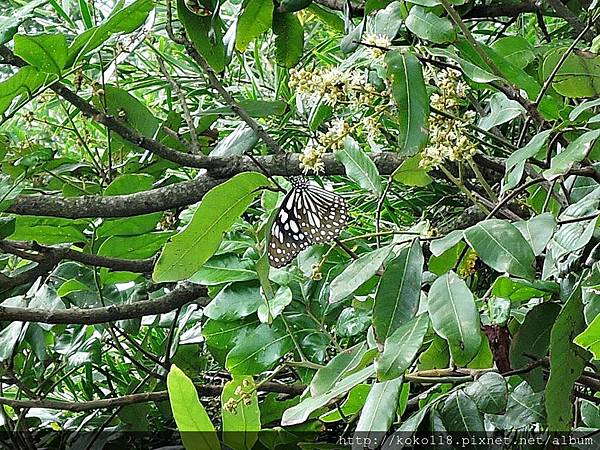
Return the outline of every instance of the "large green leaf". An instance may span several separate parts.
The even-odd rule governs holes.
[[[237,256],[230,254],[225,254],[212,257],[201,268],[188,279],[195,283],[207,285],[214,285],[230,283],[230,282],[254,280],[258,278],[258,274],[254,269],[253,261],[249,260],[240,260]]]
[[[373,311],[373,323],[375,334],[379,342],[383,342],[400,326],[414,317],[418,309],[421,291],[421,285],[424,260],[419,239],[415,239],[411,245],[403,247],[397,256],[387,266],[377,289]]]
[[[223,442],[230,448],[236,450],[251,450],[258,439],[258,433],[261,429],[260,414],[256,389],[254,382],[251,377],[234,377],[234,379],[226,383],[221,394],[221,411],[223,423]],[[235,403],[235,408],[232,412],[226,406],[231,398]],[[243,392],[244,398],[241,397]]]
[[[253,201],[259,193],[259,188],[268,185],[268,180],[263,174],[248,172],[239,174],[210,190],[204,197],[189,224],[166,244],[154,269],[153,278],[156,282],[176,281],[186,279],[199,270],[210,257],[214,254],[222,240],[223,233],[227,231]]]
[[[450,271],[436,279],[431,286],[429,293],[427,306],[433,327],[439,335],[448,341],[452,357],[455,363],[461,366],[466,365],[479,351],[481,339],[479,316],[472,293],[464,282],[454,272]]]
[[[490,219],[479,223],[464,232],[465,238],[483,262],[499,272],[507,272],[513,275],[528,279],[532,279],[535,275],[533,264],[535,256],[530,245],[516,227],[507,221],[496,219]]]
[[[169,231],[163,232],[155,232],[143,234],[135,236],[112,236],[102,243],[98,251],[98,255],[115,257],[127,259],[143,259],[153,257],[160,249],[173,233]]]
[[[545,214],[536,215],[528,220],[514,223],[514,224],[533,249],[535,256],[540,255],[545,249],[553,235],[556,228],[556,221],[554,217],[551,213],[543,213]]]
[[[60,75],[66,63],[67,55],[67,43],[66,36],[62,34],[18,35],[14,36],[14,53],[28,63],[42,72]]]
[[[416,186],[421,187],[430,184],[433,180],[428,174],[426,169],[419,166],[422,159],[422,154],[417,154],[407,159],[394,171],[393,176],[394,180],[409,186]]]
[[[534,49],[531,43],[525,38],[521,36],[506,36],[499,39],[495,40],[491,46],[499,55],[509,60],[517,67],[522,69],[535,59]]]
[[[587,327],[587,328],[574,339],[574,342],[583,348],[593,353],[595,359],[600,359],[600,315],[597,315],[591,323]]]
[[[468,433],[479,432],[485,430],[482,416],[478,409],[477,404],[467,395],[462,390],[458,390],[450,395],[445,402],[441,414],[443,423],[447,431],[452,432],[464,432]]]
[[[219,16],[202,16],[192,13],[185,5],[185,0],[177,0],[177,9],[178,17],[194,47],[206,61],[215,71],[220,72],[225,68],[226,62],[226,54],[225,47],[223,43],[223,25]]]
[[[568,145],[566,149],[554,156],[551,161],[550,168],[544,171],[543,175],[546,179],[551,180],[568,172],[574,164],[580,162],[589,154],[594,143],[600,136],[600,130],[594,130],[584,133]]]
[[[399,129],[398,150],[400,154],[410,156],[414,155],[425,146],[428,137],[427,130],[427,125],[429,113],[429,100],[423,76],[421,64],[415,55],[410,52],[403,52],[394,50],[387,53],[385,59],[387,66],[387,76],[391,83],[392,93],[397,106],[399,115],[398,119]]]
[[[3,13],[7,13],[7,15],[0,15],[0,45],[7,43],[13,36],[16,32],[20,24],[34,16],[33,12],[37,8],[49,2],[46,0],[33,0],[25,3],[21,7],[11,11],[3,10]]]
[[[21,68],[13,75],[4,81],[0,83],[0,115],[5,113],[15,98],[21,94],[25,97],[29,97],[36,93],[41,86],[48,83],[53,76],[39,71],[34,67],[30,66],[26,66]]]
[[[552,86],[554,90],[564,96],[573,98],[590,97],[592,98],[600,96],[600,56],[594,53],[576,52],[571,52],[563,62],[553,79]],[[544,58],[541,70],[541,75],[545,81],[554,70],[559,61],[567,50],[567,47],[552,49]]]
[[[254,318],[246,318],[243,320],[229,322],[209,320],[202,324],[202,335],[204,336],[208,349],[214,358],[223,366],[225,365],[226,356],[230,350],[234,348],[239,343],[244,341],[249,334],[252,333],[259,324],[258,320]]]
[[[524,107],[521,104],[514,100],[509,99],[504,93],[499,92],[494,94],[490,97],[489,104],[490,112],[479,120],[478,126],[484,130],[488,130],[498,125],[508,122],[513,119],[522,115],[525,111]]]
[[[295,14],[289,13],[275,13],[273,16],[273,31],[275,35],[275,57],[278,64],[284,67],[289,68],[293,67],[298,64],[302,57],[304,44],[304,28]]]
[[[251,375],[260,374],[269,369],[281,358],[287,353],[293,349],[293,342],[282,320],[278,318],[272,325],[262,324],[255,329],[245,340],[237,344],[227,355],[226,366],[229,372],[234,375]]]
[[[464,392],[474,401],[481,412],[492,414],[500,414],[504,412],[506,408],[508,399],[508,389],[506,380],[503,376],[495,372],[487,372],[480,376],[476,380],[465,387]]]
[[[493,415],[487,415],[487,418],[493,422],[500,430],[507,430],[512,431],[515,429],[521,429],[536,424],[545,422],[544,405],[544,401],[543,392],[534,393],[527,382],[523,381],[510,392],[505,414],[499,416]]]
[[[382,382],[374,383],[368,395],[358,421],[355,429],[361,438],[370,439],[376,439],[388,431],[396,415],[396,409],[403,381],[402,376],[392,380]]]
[[[144,24],[149,14],[154,8],[154,4],[153,0],[137,0],[126,7],[119,9],[122,4],[118,5],[110,16],[100,25],[93,27],[78,35],[74,40],[69,47],[67,61],[65,66],[69,67],[75,64],[79,60],[100,46],[115,33],[129,33],[134,31]]]
[[[199,400],[196,389],[192,382],[176,365],[172,365],[167,378],[167,385],[170,403],[177,426],[181,434],[183,442],[187,450],[217,450],[221,448],[220,444],[213,425],[205,409]]]
[[[255,312],[264,301],[260,293],[259,284],[256,282],[244,282],[242,283],[233,283],[227,286],[219,292],[211,302],[204,308],[203,313],[206,317],[214,320],[229,321],[236,320],[247,316]]]
[[[582,373],[587,360],[586,353],[583,349],[572,342],[573,338],[585,328],[585,323],[581,293],[581,286],[577,283],[556,319],[550,334],[550,373],[545,391],[545,399],[548,427],[550,431],[570,431],[573,424],[573,409],[571,399],[575,383]]]
[[[280,422],[284,426],[289,426],[305,422],[313,411],[326,405],[332,400],[344,394],[357,385],[363,382],[374,375],[375,370],[373,366],[368,366],[340,380],[332,389],[322,394],[307,398],[297,405],[290,408],[285,411]]]
[[[405,22],[407,28],[418,37],[435,43],[440,44],[451,42],[456,38],[456,32],[450,20],[446,18],[439,17],[432,12],[427,12],[420,6],[413,6]]]
[[[23,188],[22,185],[13,181],[9,175],[0,174],[0,213],[10,207],[13,202],[18,196],[21,192]]]
[[[344,165],[347,176],[360,185],[361,187],[370,191],[378,197],[381,193],[383,188],[378,170],[374,163],[351,136],[345,138],[343,147],[335,152],[336,158]]]
[[[392,251],[393,246],[386,246],[371,252],[365,253],[348,265],[341,274],[336,277],[332,282],[330,286],[329,299],[329,303],[335,303],[340,301],[351,295],[365,282],[375,275]]]
[[[326,366],[321,368],[317,371],[310,384],[310,392],[313,397],[328,391],[348,372],[356,368],[361,361],[367,350],[365,343],[363,342],[350,348],[340,352],[329,361]]]
[[[402,375],[411,365],[422,345],[424,337],[428,330],[429,326],[429,318],[427,314],[421,314],[401,326],[392,334],[387,338],[384,344],[384,349],[375,362],[378,378],[381,380],[390,380]]]
[[[521,180],[527,159],[536,155],[543,147],[546,143],[552,131],[553,130],[546,130],[537,134],[523,147],[513,152],[505,161],[506,173],[502,186],[502,192],[510,190],[517,186]]]
[[[246,0],[244,3],[244,8],[238,18],[236,33],[236,49],[241,52],[245,51],[252,41],[270,28],[272,24],[272,19],[274,7],[272,0]]]

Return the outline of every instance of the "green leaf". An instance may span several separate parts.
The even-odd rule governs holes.
[[[521,221],[514,223],[517,228],[530,245],[536,256],[541,254],[545,249],[553,235],[556,228],[556,221],[554,217],[551,213],[546,213],[534,216],[530,219],[526,221]]]
[[[521,36],[506,36],[495,41],[491,44],[491,48],[495,50],[499,55],[509,60],[517,67],[522,69],[535,59],[534,49],[527,39]]]
[[[545,401],[548,427],[549,431],[570,431],[573,423],[573,408],[571,398],[575,383],[582,373],[587,360],[585,351],[572,342],[573,337],[580,333],[585,327],[585,323],[581,293],[581,286],[579,282],[573,289],[557,317],[550,334],[550,374],[545,390]]]
[[[280,286],[272,299],[268,300],[263,298],[261,303],[258,308],[258,317],[261,322],[266,323],[276,318],[282,313],[286,306],[292,302],[292,290],[287,286]],[[266,303],[268,301],[268,307]]]
[[[429,318],[427,314],[421,314],[401,326],[385,340],[383,351],[375,362],[378,378],[383,381],[394,379],[402,375],[411,365],[422,345],[424,337],[428,330],[429,326]]]
[[[307,7],[311,4],[312,0],[280,0],[280,7],[277,9],[281,12],[288,13],[299,11]]]
[[[474,401],[480,411],[489,414],[500,414],[504,412],[507,406],[508,396],[508,391],[507,382],[501,374],[494,372],[486,372],[464,388],[464,392]]]
[[[403,381],[402,376],[392,380],[382,382],[374,383],[368,395],[356,426],[355,432],[359,434],[361,438],[368,439],[375,439],[388,431],[396,415],[396,409]]]
[[[501,80],[501,77],[493,74],[489,71],[481,67],[462,57],[457,54],[456,50],[452,48],[433,48],[429,47],[428,52],[435,56],[447,58],[459,64],[466,76],[476,83],[488,83],[497,80]]]
[[[427,127],[429,112],[429,100],[419,60],[411,52],[389,51],[384,58],[387,65],[387,76],[391,83],[392,93],[399,112],[398,122],[399,126],[399,153],[411,157],[424,147],[427,142]]]
[[[284,325],[282,319],[277,319],[272,325],[262,324],[257,327],[245,340],[239,343],[227,354],[226,367],[231,374],[236,375],[252,375],[259,374],[271,368],[280,358],[293,349],[293,342]]]
[[[365,343],[362,342],[337,354],[328,362],[326,366],[318,370],[309,385],[311,396],[315,397],[318,395],[323,394],[330,390],[337,382],[341,380],[346,373],[355,369],[361,361],[367,350]]]
[[[432,178],[428,175],[427,170],[419,166],[422,156],[420,153],[407,159],[394,171],[393,176],[394,180],[409,186],[415,186],[420,187],[428,185],[432,182]]]
[[[361,148],[358,144],[351,136],[345,138],[343,147],[335,152],[336,158],[344,165],[347,176],[358,184],[363,188],[370,191],[377,196],[381,195],[383,188],[378,170],[375,164]]]
[[[578,105],[574,108],[572,110],[569,114],[569,121],[576,121],[579,116],[586,111],[596,106],[600,105],[600,97],[599,99],[586,101]]]
[[[207,285],[215,285],[239,281],[245,281],[254,280],[258,278],[257,272],[254,270],[252,261],[246,260],[241,260],[234,255],[228,254],[213,257],[203,265],[204,266],[188,279],[195,283]]]
[[[219,292],[211,302],[204,308],[203,313],[206,317],[214,320],[229,321],[237,320],[254,313],[264,301],[260,293],[259,286],[257,282],[243,282],[241,283],[231,283]]]
[[[286,112],[287,106],[286,102],[279,100],[258,100],[245,98],[238,101],[238,105],[248,113],[252,117],[259,118],[273,116],[281,116]],[[230,106],[222,106],[220,107],[210,108],[202,111],[201,115],[210,117],[215,114],[225,114],[235,116],[237,115]],[[235,130],[245,129],[249,129],[246,123],[242,122]]]
[[[29,323],[19,322],[11,322],[0,331],[0,362],[6,361],[12,359],[16,348],[23,337],[29,326]]]
[[[500,272],[507,272],[513,275],[528,279],[532,279],[535,275],[533,264],[535,257],[531,247],[516,227],[507,221],[496,219],[491,219],[480,222],[464,232],[465,238],[469,244],[481,259],[487,265]]]
[[[277,64],[286,68],[291,68],[297,65],[300,61],[302,57],[304,44],[304,28],[295,14],[285,13],[286,14],[274,13],[273,18],[273,31],[275,35],[275,56]]]
[[[383,9],[377,12],[372,22],[373,32],[375,34],[387,37],[392,41],[402,26],[403,18],[403,13],[404,7],[399,1],[393,1]]]
[[[256,38],[266,31],[271,28],[273,12],[274,8],[272,0],[252,0],[244,2],[244,8],[238,18],[236,32],[236,49],[241,52],[245,51],[250,43]]]
[[[17,216],[16,223],[15,232],[11,235],[11,239],[23,241],[27,241],[34,240],[41,244],[52,245],[62,243],[67,243],[86,242],[87,238],[81,230],[76,226],[77,222],[66,219],[38,217],[36,216]]]
[[[431,12],[427,12],[420,6],[413,6],[405,22],[407,28],[418,37],[435,43],[440,44],[451,42],[456,39],[456,32],[452,24],[449,19],[439,17]]]
[[[223,425],[223,443],[233,450],[251,450],[258,439],[258,433],[261,428],[260,413],[256,388],[255,384],[251,377],[234,377],[234,379],[226,383],[221,394],[221,409]],[[230,399],[236,402],[235,410],[230,411],[225,406]],[[244,392],[244,398],[240,395]]]
[[[392,251],[393,246],[386,246],[379,249],[366,253],[362,255],[347,266],[342,273],[335,278],[330,284],[329,303],[336,303],[350,296],[365,282],[375,275]]]
[[[434,256],[439,256],[446,252],[460,242],[464,237],[463,230],[454,230],[445,236],[441,238],[433,240],[430,245],[430,250]]]
[[[268,185],[268,180],[263,174],[249,172],[239,174],[210,190],[204,197],[189,224],[166,244],[154,269],[153,278],[155,282],[177,281],[189,278],[202,267],[217,250],[222,240],[224,232],[228,231],[235,222],[260,193],[259,188]]]
[[[23,185],[14,183],[12,179],[8,175],[0,174],[0,212],[5,210],[10,207],[13,202],[18,196],[21,192],[23,188]]]
[[[239,343],[244,341],[251,332],[259,325],[259,321],[255,318],[245,318],[244,320],[229,322],[216,321],[208,319],[202,326],[202,334],[206,341],[207,346],[210,352],[221,365],[224,366],[227,353]]]
[[[217,435],[208,415],[206,411],[200,402],[198,396],[196,389],[192,382],[176,365],[172,365],[167,378],[167,385],[170,403],[176,423],[181,435],[186,450],[217,450],[221,448]]]
[[[590,152],[594,143],[600,136],[600,129],[586,132],[573,141],[561,152],[552,158],[549,169],[544,170],[543,175],[545,179],[552,180],[567,173],[575,163],[581,162]]]
[[[168,239],[172,236],[172,232],[158,232],[148,233],[136,236],[112,236],[102,243],[97,253],[102,256],[107,256],[128,259],[143,259],[153,257],[160,249]]]
[[[524,381],[513,389],[509,396],[506,411],[503,416],[488,415],[487,418],[491,420],[500,430],[508,430],[521,429],[536,424],[545,422],[544,406],[543,401],[543,392],[534,393],[528,383]]]
[[[377,289],[373,311],[373,325],[376,336],[379,342],[383,342],[402,325],[411,320],[415,315],[419,306],[422,276],[424,260],[419,239],[415,239],[411,245],[403,247],[397,256],[387,266]]]
[[[551,282],[536,281],[532,282],[520,279],[515,279],[505,276],[500,276],[493,282],[491,290],[491,294],[497,297],[503,298],[515,302],[521,302],[535,298],[549,297],[552,294],[558,293],[559,290],[557,285]]]
[[[335,31],[341,33],[345,33],[344,21],[339,14],[332,12],[327,9],[320,6],[315,3],[311,3],[308,8],[309,11],[316,16],[319,20],[325,24],[330,28]]]
[[[600,359],[600,315],[597,315],[591,323],[587,327],[583,332],[576,336],[574,342],[583,348],[590,351],[594,355],[594,359]]]
[[[561,65],[552,82],[552,88],[562,95],[569,98],[596,97],[600,96],[600,57],[593,53],[577,52],[571,52]],[[550,75],[554,70],[559,61],[567,50],[567,47],[555,48],[545,55],[541,69],[541,75],[544,81],[548,79]]]
[[[114,34],[119,33],[131,33],[143,25],[149,14],[154,8],[154,4],[153,0],[137,0],[126,7],[119,9],[116,7],[112,14],[100,25],[93,27],[78,35],[71,44],[68,50],[68,55],[65,67],[70,67],[104,43],[109,38]]]
[[[0,217],[0,239],[3,239],[11,235],[15,232],[16,226],[16,219],[13,217]]]
[[[239,156],[254,148],[258,141],[258,137],[255,132],[244,123],[240,123],[228,136],[220,140],[218,144],[214,147],[210,153],[210,156],[220,157],[227,156]]]
[[[537,134],[523,147],[513,152],[505,162],[506,174],[503,181],[502,192],[505,192],[516,187],[520,183],[524,170],[526,161],[537,154],[545,145],[552,131],[553,130],[546,130]]]
[[[66,36],[62,34],[42,34],[30,36],[17,34],[14,38],[14,53],[32,66],[34,66],[42,72],[60,75],[66,63],[67,55],[67,43]]]
[[[449,395],[445,402],[441,413],[443,424],[447,431],[452,432],[464,432],[469,433],[480,432],[485,429],[482,417],[474,400],[463,392],[461,389]]]
[[[332,389],[322,394],[304,399],[301,403],[286,410],[283,415],[281,421],[281,426],[289,426],[305,422],[312,412],[326,405],[334,399],[344,394],[357,385],[363,382],[374,375],[375,370],[373,366],[368,366],[340,380]]]
[[[4,81],[0,83],[0,115],[5,113],[15,98],[22,94],[24,98],[28,98],[37,92],[39,88],[49,82],[54,76],[39,71],[34,67],[30,66],[26,66],[21,68],[13,75]]]
[[[359,412],[363,407],[371,388],[371,385],[365,384],[360,384],[350,390],[346,399],[342,404],[339,409],[335,409],[326,413],[319,417],[319,420],[326,423],[336,422],[342,420]]]
[[[518,103],[517,101],[509,99],[504,93],[498,92],[490,96],[489,105],[490,110],[489,114],[479,120],[478,126],[484,130],[488,130],[498,125],[503,124],[525,113],[525,108]]]
[[[428,296],[427,306],[433,327],[436,333],[448,341],[451,354],[454,362],[460,366],[464,366],[478,353],[481,339],[479,315],[471,292],[465,283],[454,272],[450,271],[436,279],[431,286]]]
[[[11,11],[2,11],[9,13],[5,16],[0,14],[0,46],[11,40],[20,25],[25,21],[33,17],[35,9],[49,2],[46,0],[33,0],[25,3],[21,7]]]

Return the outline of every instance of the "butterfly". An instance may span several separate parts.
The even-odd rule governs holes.
[[[347,224],[348,220],[348,209],[346,201],[340,196],[310,183],[306,177],[301,176],[291,178],[292,188],[283,199],[271,228],[268,244],[268,252],[270,265],[276,268],[286,266],[301,251],[310,245],[332,241],[338,237]]]

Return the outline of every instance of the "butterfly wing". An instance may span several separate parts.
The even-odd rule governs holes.
[[[279,209],[272,225],[268,246],[269,261],[272,266],[278,268],[286,265],[301,251],[313,243],[312,239],[305,231],[301,229],[300,224],[303,220],[300,216],[300,211],[297,205],[298,200],[302,194],[302,190],[293,188],[285,197]]]
[[[329,242],[337,238],[346,226],[348,222],[348,210],[346,201],[341,196],[316,186],[310,184],[302,193],[301,206],[304,206],[305,213],[302,217],[301,226],[302,230],[311,237],[315,243]]]

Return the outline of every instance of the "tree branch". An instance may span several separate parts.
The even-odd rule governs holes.
[[[147,300],[129,304],[113,305],[105,307],[85,309],[73,308],[60,310],[56,309],[52,310],[44,309],[0,306],[0,321],[13,321],[32,322],[52,324],[82,324],[89,325],[142,317],[149,315],[164,314],[193,301],[203,306],[207,305],[210,300],[207,296],[207,289],[203,286],[186,282],[180,284],[169,293],[155,300]]]
[[[127,217],[186,206],[198,202],[209,190],[237,173],[261,170],[249,157],[239,157],[217,158],[223,165],[214,171],[220,179],[213,178],[212,174],[204,174],[192,180],[133,194],[110,196],[86,196],[65,198],[42,195],[23,195],[16,198],[13,203],[6,211],[14,214],[59,217],[74,219],[78,218],[109,217]],[[269,155],[256,158],[260,165],[266,168],[271,175],[293,176],[302,174],[298,154],[285,154],[283,155]],[[405,159],[395,153],[384,152],[370,155],[382,175],[390,175]],[[345,168],[332,153],[323,158],[324,166],[323,175],[345,175]]]
[[[4,397],[0,397],[0,405],[6,405],[16,408],[39,408],[77,412],[81,412],[93,410],[115,408],[138,403],[149,402],[156,402],[168,400],[168,391],[158,391],[127,395],[120,397],[95,400],[80,402],[72,402],[55,400],[41,399],[22,400]],[[299,395],[305,390],[306,386],[297,384],[287,385],[274,382],[266,382],[260,386],[259,391]],[[200,396],[212,397],[216,397],[220,396],[223,390],[223,386],[213,385],[196,385],[196,390]]]
[[[28,260],[37,262],[41,264],[45,263],[49,266],[55,266],[61,261],[66,259],[97,267],[103,267],[118,271],[126,271],[138,273],[148,273],[152,271],[154,266],[154,259],[152,258],[134,260],[135,259],[126,259],[103,256],[86,253],[64,246],[47,246],[41,245],[35,242],[23,242],[7,240],[0,240],[0,249],[6,253],[12,254]]]

